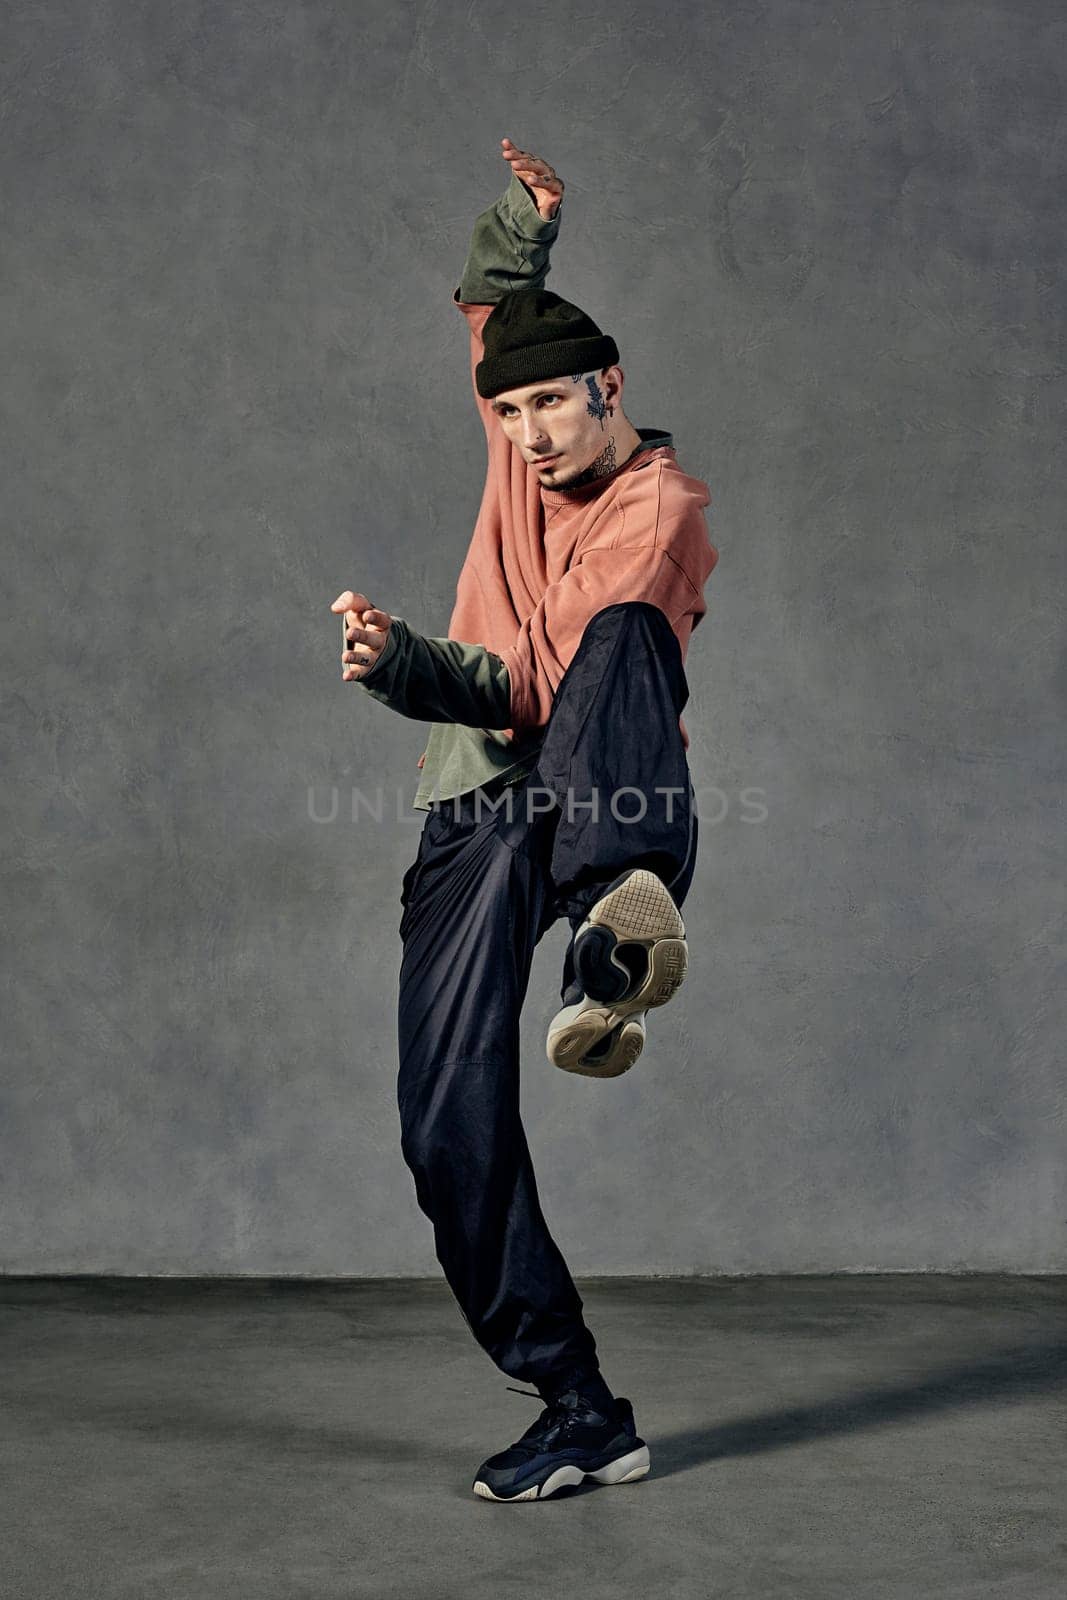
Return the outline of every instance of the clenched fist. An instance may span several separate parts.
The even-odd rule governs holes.
[[[331,612],[343,612],[342,680],[358,680],[367,674],[377,661],[387,642],[389,628],[393,619],[391,615],[373,606],[365,595],[346,590],[332,603]]]

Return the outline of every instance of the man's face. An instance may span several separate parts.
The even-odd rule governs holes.
[[[505,433],[546,487],[562,487],[596,463],[609,441],[606,379],[599,371],[547,380],[501,393],[489,401]],[[621,377],[616,368],[607,371]],[[617,414],[618,396],[613,396]]]

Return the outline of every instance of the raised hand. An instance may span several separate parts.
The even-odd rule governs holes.
[[[510,165],[513,172],[535,192],[535,203],[539,213],[544,220],[551,220],[559,209],[565,186],[548,163],[530,152],[519,150],[506,135],[502,140],[502,156]]]

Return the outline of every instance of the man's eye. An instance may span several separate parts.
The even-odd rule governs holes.
[[[508,408],[500,412],[500,415],[509,420],[516,414],[514,408]],[[541,404],[545,401],[551,401],[562,402],[562,397],[555,395],[543,396]]]

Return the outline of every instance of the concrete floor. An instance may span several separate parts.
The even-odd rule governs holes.
[[[544,1502],[501,1506],[474,1497],[469,1486],[481,1459],[518,1437],[538,1411],[475,1345],[444,1282],[0,1278],[0,1382],[2,1386],[0,1590],[7,1600],[220,1600],[358,1596],[420,1600],[529,1596],[851,1600],[1062,1599],[1067,1591],[1067,1278],[895,1276],[581,1280],[580,1289],[609,1384],[631,1398],[653,1462],[646,1480],[614,1488],[585,1484]]]

